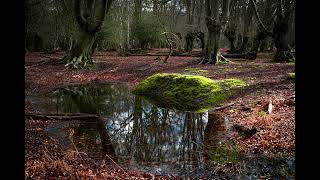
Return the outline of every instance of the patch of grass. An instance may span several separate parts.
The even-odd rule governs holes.
[[[208,71],[206,70],[192,68],[188,68],[183,71],[186,71],[188,73],[189,73],[193,75],[204,75],[208,74]]]
[[[226,80],[221,80],[216,82],[224,89],[235,89],[245,87],[247,84],[243,81],[239,79],[224,79]]]
[[[293,63],[294,65],[295,61],[295,58],[292,58],[288,60],[289,63]]]
[[[218,147],[214,148],[209,148],[208,152],[209,160],[218,163],[235,163],[239,162],[239,151],[236,145],[231,142],[232,141],[226,141],[228,142],[219,145]]]
[[[291,79],[295,79],[295,72],[291,72],[293,73],[288,73],[289,78]]]
[[[279,170],[279,174],[284,177],[286,178],[290,176],[290,172],[288,171],[290,171],[288,167],[286,166],[281,166]]]
[[[263,117],[267,115],[268,114],[264,111],[259,111],[258,113],[257,111],[257,115],[261,117]]]
[[[195,75],[186,75],[175,73],[159,73],[151,76],[144,80],[135,88],[134,93],[138,95],[143,95],[148,97],[159,103],[166,107],[186,111],[204,111],[211,107],[221,103],[231,94],[230,90],[245,86],[245,82],[241,80],[235,79],[229,79],[216,81],[203,76]]]

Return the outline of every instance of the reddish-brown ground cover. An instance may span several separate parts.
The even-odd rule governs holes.
[[[121,57],[109,52],[97,52],[94,58],[97,62],[96,68],[89,70],[66,70],[64,66],[57,62],[63,57],[63,53],[48,54],[44,55],[40,53],[28,53],[25,57],[26,70],[25,79],[25,89],[26,95],[42,92],[58,87],[74,84],[95,82],[114,81],[122,81],[134,86],[146,77],[158,72],[183,72],[187,68],[197,68],[209,71],[207,77],[214,79],[233,78],[239,78],[245,80],[249,85],[246,89],[242,90],[229,99],[226,103],[233,103],[236,105],[223,110],[230,121],[231,124],[239,124],[249,128],[254,127],[257,129],[257,133],[250,137],[243,137],[237,133],[233,133],[230,138],[234,140],[242,151],[251,153],[264,152],[273,154],[280,153],[287,153],[292,154],[295,150],[295,107],[289,99],[295,94],[295,81],[288,79],[287,73],[294,71],[294,65],[287,63],[271,63],[271,54],[260,54],[255,61],[247,60],[234,59],[233,63],[216,65],[204,64],[198,64],[199,57],[170,57],[167,64],[161,61],[155,60],[156,56],[137,56]],[[34,141],[33,137],[41,130],[45,124],[34,122],[35,124],[31,126],[26,126],[26,141],[31,145],[26,147],[26,174],[39,172],[33,168],[47,164],[41,164],[41,160],[45,157],[45,151],[39,147],[44,147],[43,142]],[[100,173],[90,171],[89,165],[85,171],[74,166],[75,162],[69,164],[66,168],[78,168],[78,173],[86,174],[87,179],[90,174],[96,175]],[[273,108],[272,114],[267,114],[265,109],[270,99],[272,100]],[[116,170],[109,170],[104,177],[116,172]],[[51,160],[55,166],[62,166],[55,160]],[[40,144],[37,150],[31,150],[36,144]],[[43,155],[36,155],[42,158],[35,157],[35,152],[39,152]],[[136,176],[141,178],[145,175],[142,173]],[[36,139],[42,137],[40,134]],[[28,111],[28,104],[26,108]]]

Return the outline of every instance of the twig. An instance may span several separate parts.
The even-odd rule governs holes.
[[[106,155],[114,164],[128,176],[130,175],[118,164],[107,154]]]
[[[271,35],[272,34],[266,27],[263,23],[259,16],[258,11],[256,4],[254,0],[250,0],[250,3],[251,1],[253,8],[254,6],[255,14],[255,15],[260,25],[264,30],[266,32]]]
[[[167,63],[167,61],[171,55],[172,53],[172,44],[169,39],[166,32],[165,25],[161,20],[160,17],[158,17],[160,22],[162,25],[164,32],[164,34],[168,44],[169,44],[169,49],[170,47],[169,52],[169,53],[165,58],[163,62],[166,63]]]

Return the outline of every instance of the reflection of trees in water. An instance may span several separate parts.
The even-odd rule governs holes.
[[[77,87],[67,88],[57,91],[55,95],[56,99],[55,99],[57,110],[57,112],[76,112],[96,114],[107,116],[117,116],[116,112],[127,110],[129,107],[123,104],[130,104],[126,101],[130,101],[127,95],[128,88],[120,89],[116,88],[113,86],[107,86],[103,88],[91,87]],[[74,127],[75,132],[74,137],[76,146],[77,146],[81,152],[81,149],[93,156],[100,159],[104,157],[106,152],[110,156],[115,157],[115,151],[106,128],[105,122],[100,118],[89,121],[80,121],[78,125]]]
[[[119,150],[123,155],[127,155],[134,158],[138,162],[181,162],[189,161],[194,163],[194,165],[198,165],[197,163],[201,158],[200,149],[201,151],[201,143],[203,140],[204,127],[206,122],[205,113],[179,112],[158,107],[148,103],[140,97],[136,95],[135,100],[132,121],[132,131],[123,132],[118,138],[117,142],[125,142],[118,146]]]
[[[105,158],[106,154],[114,159],[116,158],[116,156],[115,151],[106,128],[104,126],[104,122],[99,118],[88,122],[81,122],[76,126],[73,127],[73,128],[75,132],[72,138],[76,146],[80,152],[85,152],[91,157],[97,159],[101,159]]]
[[[129,106],[133,100],[129,92],[130,91],[128,87],[119,85],[107,85],[102,87],[96,86],[98,87],[92,86],[83,86],[67,88],[62,89],[55,92],[52,99],[56,102],[57,112],[71,112],[92,113],[96,113],[102,116],[113,116],[118,115],[113,113],[121,112],[127,110],[128,110]]]
[[[217,112],[212,112],[214,113],[208,113],[208,122],[204,132],[205,135],[203,140],[204,148],[204,156],[206,161],[210,159],[209,158],[210,153],[215,152],[224,141],[226,133],[226,125],[223,117],[221,113]]]
[[[75,112],[99,114],[104,118],[95,123],[80,122],[76,129],[75,138],[78,138],[77,146],[88,149],[84,151],[94,154],[95,149],[102,153],[93,156],[101,157],[103,153],[113,155],[129,157],[138,162],[175,162],[184,167],[190,165],[197,167],[201,166],[203,161],[203,144],[216,144],[220,138],[220,128],[223,124],[218,118],[210,113],[207,127],[207,113],[181,112],[158,107],[150,103],[140,96],[133,96],[127,86],[112,86],[94,87],[76,87],[57,91],[55,100],[58,112]],[[112,145],[110,140],[109,133],[111,137]]]
[[[188,112],[185,115],[183,130],[182,139],[180,150],[182,155],[181,155],[180,159],[184,162],[184,167],[186,162],[192,162],[192,165],[196,166],[196,167],[200,165],[200,162],[202,162],[201,154],[200,154],[202,147],[201,142],[202,144],[203,139],[204,127],[204,122],[201,114],[197,114]]]

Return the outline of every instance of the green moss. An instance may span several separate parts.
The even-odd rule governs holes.
[[[258,111],[257,114],[258,116],[263,117],[267,115],[268,114],[264,111]]]
[[[211,107],[221,103],[231,94],[230,90],[236,88],[242,87],[246,84],[243,81],[235,79],[231,79],[219,81],[213,80],[202,76],[194,75],[185,75],[174,73],[159,73],[149,77],[143,81],[135,88],[134,93],[138,95],[143,95],[148,97],[158,104],[158,105],[185,111],[205,111]]]
[[[188,73],[192,74],[193,75],[205,75],[209,73],[207,72],[209,71],[200,69],[192,68],[188,68],[183,71],[186,71]]]
[[[294,79],[295,79],[295,72],[291,72],[293,73],[288,73],[289,78]]]
[[[218,81],[217,82],[218,84],[225,89],[232,89],[241,88],[246,86],[246,83],[243,81],[239,79],[226,79]]]
[[[228,141],[224,143],[215,148],[208,148],[210,149],[208,152],[209,160],[218,163],[235,163],[239,162],[239,151],[236,145],[229,141]]]

